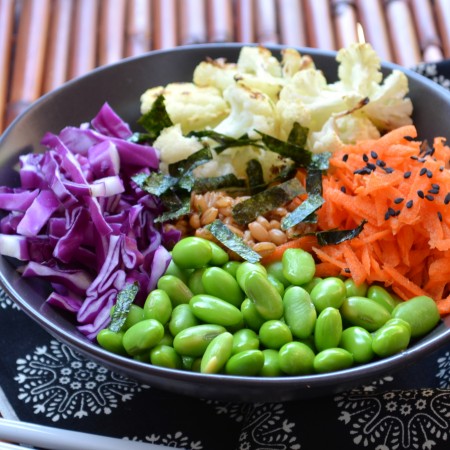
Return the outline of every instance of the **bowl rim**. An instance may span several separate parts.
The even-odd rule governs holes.
[[[49,333],[82,354],[116,370],[129,374],[151,376],[156,380],[160,377],[169,378],[173,381],[180,381],[219,387],[224,385],[242,388],[257,388],[262,391],[275,387],[284,387],[293,390],[309,389],[341,384],[346,385],[350,382],[359,385],[364,380],[389,373],[414,362],[418,358],[425,356],[450,341],[450,316],[441,320],[445,325],[446,329],[438,335],[429,335],[404,351],[398,354],[340,371],[320,374],[279,377],[254,377],[217,374],[213,375],[174,369],[163,368],[112,353],[102,348],[94,342],[81,338],[81,334],[65,332],[45,314],[45,310],[51,306],[44,304],[38,309],[33,307],[24,299],[16,295],[14,287],[0,271],[0,286],[24,312]],[[233,43],[223,44],[198,44],[151,51],[141,55],[125,58],[112,64],[98,67],[84,75],[68,81],[54,90],[45,94],[34,102],[14,120],[0,136],[0,152],[6,138],[18,124],[43,103],[57,97],[62,90],[98,73],[108,72],[118,66],[164,54],[177,54],[181,52],[203,52],[206,56],[208,49],[238,49],[244,46],[255,46],[259,44]],[[443,87],[416,72],[389,62],[381,62],[382,68],[387,71],[400,70],[428,87],[450,97],[450,93]],[[281,45],[263,45],[270,50],[278,52],[287,48],[295,48],[303,54],[332,58],[336,56],[337,51],[325,51],[313,48]]]

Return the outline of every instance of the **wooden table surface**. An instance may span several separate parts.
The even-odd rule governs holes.
[[[93,68],[156,49],[170,48],[175,46],[208,42],[235,42],[303,46],[335,50],[358,40],[370,42],[382,59],[410,67],[423,61],[430,62],[450,58],[450,0],[0,0],[0,132],[33,101],[71,79],[84,74]]]

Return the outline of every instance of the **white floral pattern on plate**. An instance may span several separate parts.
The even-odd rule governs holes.
[[[15,379],[19,385],[19,399],[26,403],[31,403],[36,414],[43,414],[55,422],[72,417],[81,419],[90,415],[109,414],[123,402],[131,399],[137,393],[149,387],[112,372],[92,361],[87,360],[73,351],[68,346],[52,339],[48,346],[44,345],[36,348],[33,354],[17,359],[17,375]]]
[[[281,403],[265,403],[245,404],[225,403],[210,401],[206,401],[214,406],[217,414],[225,414],[239,423],[243,424],[239,438],[239,450],[256,450],[260,449],[269,450],[299,450],[301,447],[294,432],[295,424],[286,417],[285,405]]]
[[[432,449],[440,441],[445,442],[449,441],[450,424],[448,419],[450,415],[450,391],[442,390],[423,389],[381,392],[377,392],[376,386],[374,385],[357,388],[335,397],[335,401],[340,411],[339,420],[350,429],[349,433],[356,447],[380,450]]]
[[[153,434],[149,436],[145,436],[143,440],[145,442],[147,442],[158,445],[163,445],[167,447],[180,448],[188,450],[204,450],[203,444],[199,441],[194,442],[187,436],[180,431],[179,431],[172,434],[162,435]],[[135,441],[143,441],[136,437],[128,440]]]
[[[437,363],[439,368],[439,370],[436,376],[439,381],[439,387],[446,389],[450,389],[450,352],[445,352],[442,356],[437,359]]]
[[[1,289],[0,290],[0,308],[4,309],[9,308],[17,309],[18,310],[20,309],[6,293]]]

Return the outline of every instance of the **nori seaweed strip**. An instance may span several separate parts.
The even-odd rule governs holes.
[[[258,142],[258,140],[249,138],[247,134],[245,134],[239,138],[235,138],[216,132],[212,130],[203,130],[199,131],[192,131],[187,134],[187,137],[191,137],[193,136],[199,138],[206,137],[211,139],[218,143],[218,145],[212,147],[218,154],[222,152],[228,148],[245,146],[250,145],[258,147],[262,147]]]
[[[237,223],[242,224],[246,224],[257,218],[257,217],[278,207],[285,204],[297,196],[301,194],[305,193],[305,189],[296,178],[292,178],[292,179],[269,188],[235,205],[232,210],[232,214]]]
[[[158,196],[160,196],[176,185],[178,181],[178,179],[169,175],[166,175],[160,172],[153,172],[149,174],[141,173],[132,176],[132,180],[143,190],[148,193]]]
[[[135,283],[126,284],[124,288],[118,292],[113,314],[112,315],[110,324],[108,328],[112,331],[116,333],[120,331],[122,327],[125,322],[129,312],[132,304],[139,290],[139,285],[136,281]]]
[[[286,142],[280,140],[257,130],[254,131],[258,132],[262,137],[262,141],[269,150],[279,154],[284,157],[289,158],[296,162],[299,167],[308,167],[311,162],[312,158],[312,153],[304,148],[292,143]]]
[[[309,129],[300,125],[298,122],[294,122],[293,126],[289,134],[288,138],[288,142],[296,145],[303,148],[305,147],[307,140]]]
[[[250,193],[252,195],[257,193],[265,189],[266,185],[264,181],[263,170],[260,162],[256,159],[252,159],[247,162],[246,171]]]
[[[178,197],[178,202],[173,202],[167,211],[165,211],[156,218],[153,221],[161,223],[163,222],[175,219],[181,216],[188,214],[190,211],[190,195],[188,194],[182,197]],[[164,204],[167,208],[167,204],[164,200]]]
[[[329,166],[329,161],[333,153],[329,152],[323,152],[321,153],[316,153],[312,154],[312,158],[310,163],[308,167],[308,169],[322,170],[323,171],[328,170]]]
[[[211,151],[209,147],[204,147],[182,160],[175,163],[169,164],[168,169],[170,175],[174,177],[181,177],[189,172],[191,172],[197,167],[210,161],[213,157]]]
[[[353,229],[345,230],[329,230],[317,232],[316,234],[318,242],[321,246],[330,245],[335,245],[351,239],[359,235],[363,229],[364,226],[367,220],[363,220],[360,225]]]
[[[220,220],[216,220],[209,225],[207,227],[212,234],[225,246],[236,253],[240,256],[245,260],[254,263],[258,262],[262,257],[256,252],[244,243],[244,242],[239,236],[234,233]]]
[[[149,140],[154,140],[158,137],[160,133],[164,128],[174,125],[168,114],[165,107],[165,100],[162,94],[157,97],[152,106],[150,110],[139,118],[138,123],[147,131]]]
[[[206,177],[196,178],[194,181],[193,190],[196,192],[202,193],[215,190],[231,188],[237,188],[241,189],[246,187],[245,180],[237,178],[235,174],[229,173],[221,176],[213,177]]]
[[[309,216],[322,206],[324,200],[322,196],[317,194],[312,194],[305,200],[295,209],[291,212],[285,216],[281,222],[281,229],[285,230],[294,226],[303,221],[307,218],[310,220]]]
[[[322,195],[322,170],[310,169],[307,171],[306,180],[306,190],[309,195],[315,194],[318,195]]]

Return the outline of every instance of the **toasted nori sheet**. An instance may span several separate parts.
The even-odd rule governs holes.
[[[139,284],[136,282],[132,283],[126,284],[124,288],[118,292],[116,302],[109,327],[108,327],[111,331],[115,332],[119,332],[125,322],[132,304],[139,290]]]

